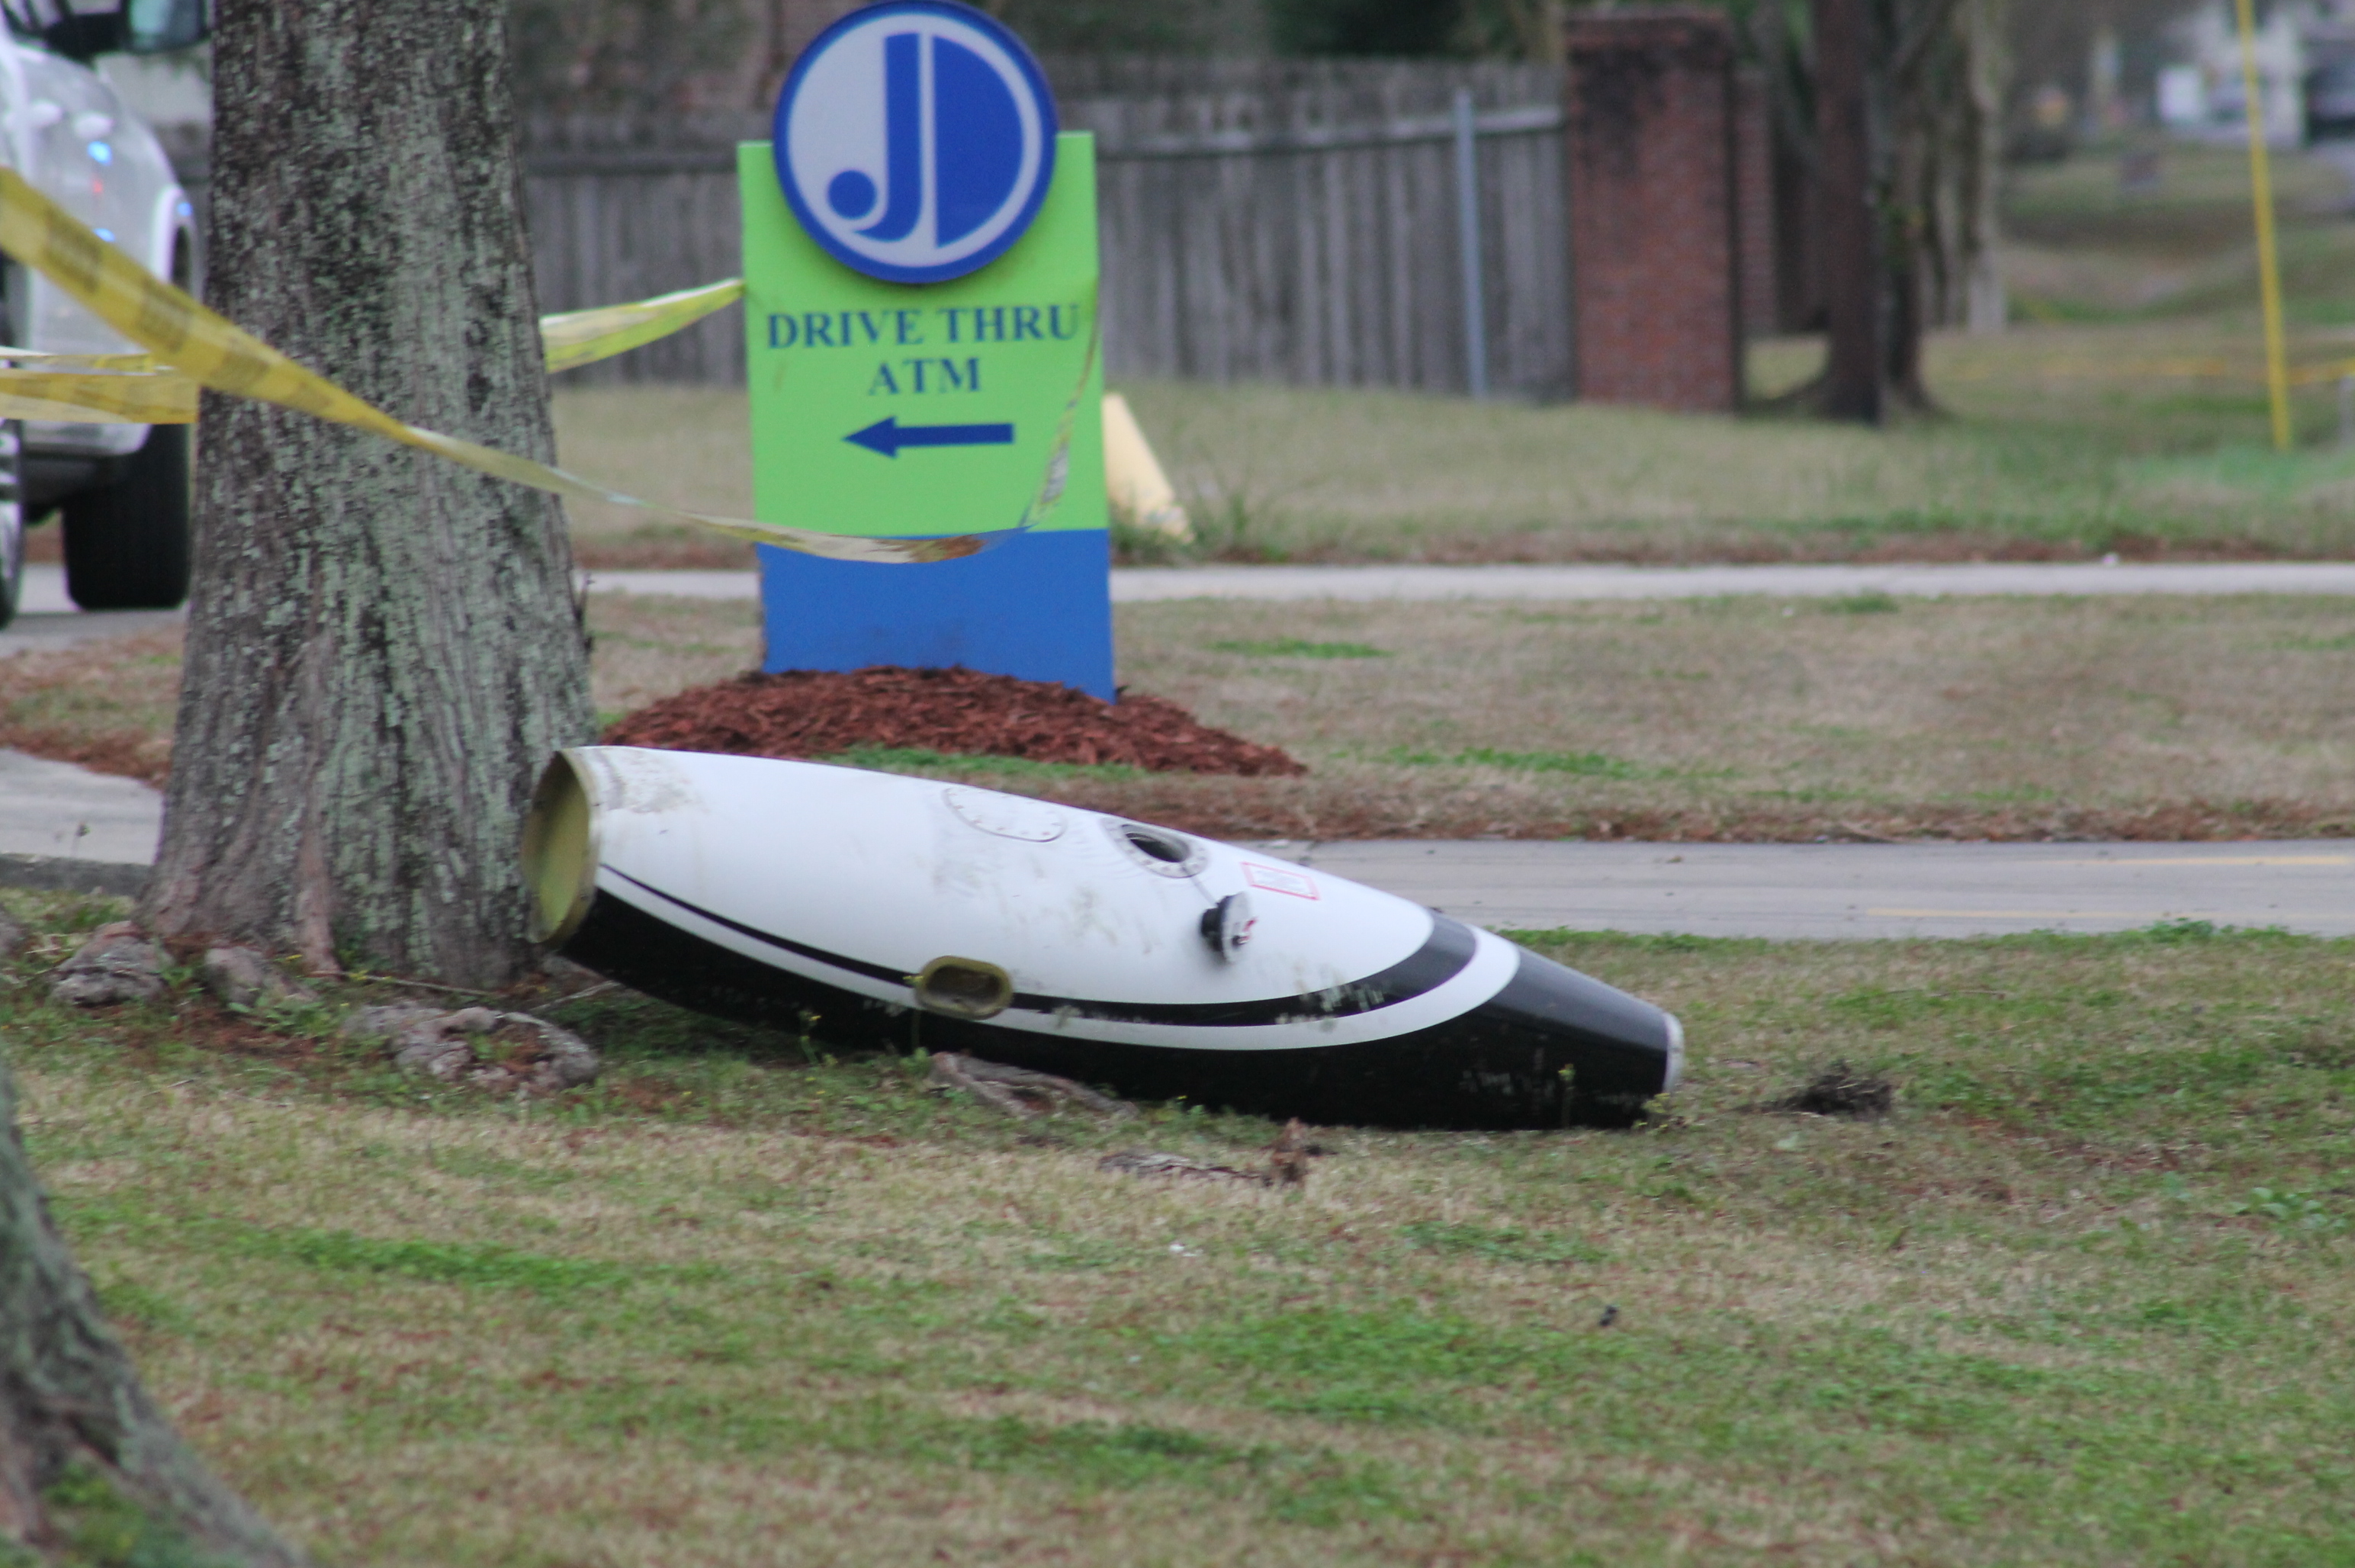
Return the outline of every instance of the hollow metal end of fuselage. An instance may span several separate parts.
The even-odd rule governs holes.
[[[595,796],[585,769],[570,752],[560,752],[550,761],[538,782],[525,823],[520,857],[530,900],[531,939],[558,949],[581,927],[595,897],[600,846]]]

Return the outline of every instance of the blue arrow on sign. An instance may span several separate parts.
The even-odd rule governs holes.
[[[894,415],[844,437],[846,441],[894,459],[901,449],[914,447],[1011,444],[1015,439],[1013,423],[954,424],[900,427]]]

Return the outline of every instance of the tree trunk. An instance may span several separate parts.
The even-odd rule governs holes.
[[[140,1384],[127,1357],[102,1322],[90,1285],[54,1227],[17,1132],[13,1081],[0,1066],[0,1557],[14,1561],[7,1545],[27,1548],[42,1559],[98,1560],[96,1554],[74,1552],[77,1536],[94,1529],[136,1539],[139,1547],[123,1560],[162,1563],[223,1560],[241,1564],[295,1565],[304,1561],[187,1449]]]
[[[1971,333],[1981,334],[2002,332],[2009,319],[2009,302],[1999,266],[2000,197],[1999,184],[2002,163],[2002,111],[2008,78],[2008,0],[1966,0],[1969,44],[1968,102],[1971,140],[1964,197],[1971,234],[1966,247],[1967,286],[1966,323]]]
[[[1874,51],[1867,0],[1813,0],[1818,165],[1824,200],[1822,250],[1829,342],[1820,407],[1831,417],[1878,424],[1885,412],[1885,370],[1882,237],[1873,151],[1870,58]]]
[[[196,580],[163,842],[144,914],[152,929],[172,941],[233,940],[298,952],[323,969],[343,955],[371,968],[483,987],[506,982],[532,962],[517,839],[530,788],[552,750],[591,735],[585,644],[562,516],[555,500],[300,413],[208,393],[197,494]],[[221,0],[218,13],[210,303],[230,318],[402,419],[545,460],[553,451],[506,69],[500,0]]]

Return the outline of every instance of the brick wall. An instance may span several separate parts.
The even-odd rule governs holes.
[[[1588,400],[1687,410],[1731,410],[1741,402],[1740,223],[1734,192],[1734,59],[1732,29],[1721,12],[1665,8],[1575,16],[1565,26],[1568,69],[1565,157],[1578,392]]]

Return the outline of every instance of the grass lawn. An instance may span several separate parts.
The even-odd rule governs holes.
[[[1071,1117],[1019,1126],[923,1093],[913,1063],[714,1023],[611,993],[549,1008],[607,1051],[606,1076],[557,1104],[524,1105],[392,1075],[311,1016],[233,1019],[194,993],[94,1018],[48,1004],[37,971],[111,905],[8,895],[50,937],[0,993],[28,1141],[60,1221],[152,1386],[205,1455],[325,1563],[2329,1563],[2355,1556],[2355,1317],[2346,1142],[2355,1117],[2355,954],[2348,944],[2182,927],[2122,937],[1786,945],[1553,933],[1536,946],[1681,1012],[1692,1044],[1690,1082],[1638,1131],[1462,1136],[1326,1129],[1305,1192],[1144,1181],[1097,1168],[1103,1152],[1140,1147],[1249,1166],[1271,1125],[1170,1104],[1127,1124]],[[1896,1080],[1897,1114],[1865,1124],[1761,1111],[1835,1057]]]
[[[2355,233],[2344,176],[2326,165],[2291,157],[2279,165],[2284,255],[2295,358],[2314,376],[2296,394],[2300,452],[2275,459],[2267,441],[2244,161],[2226,149],[2174,149],[2158,192],[2122,195],[2115,159],[2091,156],[2014,174],[2008,259],[2020,323],[2000,337],[1938,334],[1928,347],[1928,381],[1945,415],[1871,432],[1765,411],[1723,418],[1579,405],[1538,406],[1363,389],[1147,383],[1124,387],[1191,509],[1201,537],[1191,556],[1247,560],[1745,560],[2355,554],[2355,454],[2336,450],[2334,365],[2355,355]],[[643,386],[559,390],[556,413],[566,462],[634,492],[738,514],[751,504],[743,396],[735,390]],[[747,550],[582,504],[573,513],[583,559],[598,566],[744,564]],[[1781,340],[1753,347],[1752,386],[1768,395],[1803,379],[1821,359],[1819,340]],[[1166,559],[1149,541],[1129,541],[1141,560]]]
[[[2327,598],[1921,600],[1868,597],[1785,603],[1748,599],[1642,604],[1165,603],[1123,606],[1116,618],[1122,678],[1254,740],[1284,746],[1310,766],[1305,778],[1240,779],[896,753],[851,760],[1059,798],[1226,837],[1557,837],[1753,839],[1877,837],[2276,837],[2355,833],[2354,604]],[[0,742],[153,779],[167,766],[176,633],[0,660]],[[760,631],[752,604],[602,594],[591,599],[596,700],[608,720],[676,690],[729,677],[758,662]]]

